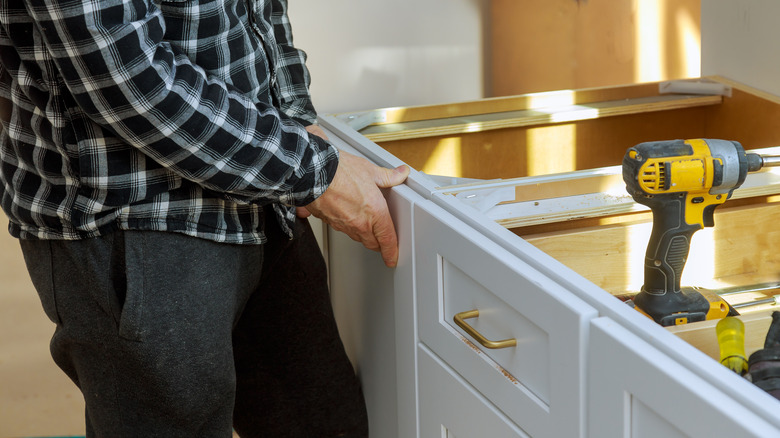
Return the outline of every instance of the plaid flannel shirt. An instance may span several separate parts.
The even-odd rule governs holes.
[[[309,77],[303,52],[293,47],[286,0],[2,0],[0,6],[0,205],[10,219],[9,232],[19,238],[78,239],[101,235],[117,228],[172,231],[223,242],[256,244],[264,241],[260,225],[263,206],[272,206],[289,235],[295,207],[309,203],[325,191],[337,168],[338,153],[332,145],[306,132],[304,126],[317,118],[308,93]]]

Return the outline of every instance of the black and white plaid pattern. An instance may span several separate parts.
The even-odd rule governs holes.
[[[325,191],[337,168],[337,150],[326,142],[307,133],[302,125],[314,122],[316,115],[308,93],[309,77],[303,52],[293,47],[286,0],[2,0],[0,8],[0,205],[9,217],[11,234],[20,238],[77,239],[96,236],[118,228],[174,231],[222,242],[259,243],[265,239],[258,230],[262,205],[273,205],[288,232],[295,205],[305,205]]]

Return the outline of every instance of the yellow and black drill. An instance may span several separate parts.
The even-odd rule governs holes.
[[[634,307],[663,326],[677,325],[691,322],[722,318],[728,315],[737,315],[736,311],[720,297],[703,289],[680,288],[680,280],[689,250],[692,235],[704,227],[714,227],[713,213],[716,207],[725,202],[746,179],[747,174],[763,167],[780,165],[778,158],[745,152],[739,142],[725,140],[695,139],[648,142],[629,148],[623,160],[622,168],[627,190],[636,202],[651,207],[653,218],[653,225],[644,263],[644,285],[633,301]]]

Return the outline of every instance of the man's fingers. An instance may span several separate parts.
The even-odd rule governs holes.
[[[397,265],[398,257],[398,247],[397,236],[392,222],[387,215],[387,219],[375,224],[373,231],[374,235],[379,246],[379,251],[387,267],[394,267]]]
[[[359,226],[355,224],[349,225],[345,223],[331,223],[330,226],[337,230],[345,233],[353,240],[362,244],[368,249],[380,252],[384,262],[389,267],[394,267],[397,265],[398,253],[398,248],[397,237],[392,220],[389,215],[381,216],[385,220],[380,220],[372,225],[366,224]]]

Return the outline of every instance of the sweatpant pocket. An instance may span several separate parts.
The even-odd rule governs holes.
[[[145,299],[144,250],[139,233],[127,232],[121,232],[121,242],[117,242],[112,255],[115,259],[112,265],[113,289],[113,297],[119,306],[118,323],[118,335],[126,340],[135,341],[143,341],[144,327],[143,319]],[[122,260],[118,260],[121,256]]]

